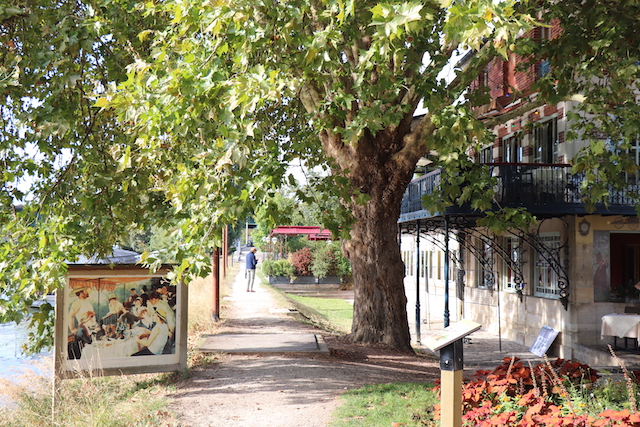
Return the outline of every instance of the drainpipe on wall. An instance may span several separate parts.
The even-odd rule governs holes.
[[[450,323],[449,300],[449,234],[449,229],[448,216],[444,214],[445,234],[444,239],[445,237],[444,272],[444,283],[445,287],[444,302],[444,328],[448,327]]]
[[[421,261],[420,252],[420,220],[417,220],[416,227],[416,272],[416,297],[415,314],[416,340],[419,345],[421,341],[420,308],[420,280],[421,266],[420,259]]]

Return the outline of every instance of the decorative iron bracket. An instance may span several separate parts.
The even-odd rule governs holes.
[[[521,252],[516,260],[513,259],[512,255],[499,241],[500,236],[496,236],[484,229],[480,228],[475,228],[469,234],[478,238],[482,241],[491,245],[492,253],[498,256],[514,273],[514,288],[520,301],[523,302],[523,290],[526,283],[524,279],[524,249],[520,244],[519,248]],[[471,252],[482,265],[482,256],[478,249],[474,245],[470,245]]]
[[[568,234],[566,240],[556,248],[551,248],[543,242],[540,236],[540,228],[546,219],[541,219],[535,232],[530,232],[518,229],[518,233],[512,232],[512,234],[520,238],[537,252],[545,261],[558,277],[559,299],[565,309],[568,310],[570,290],[570,284],[568,272],[569,264],[569,256]]]

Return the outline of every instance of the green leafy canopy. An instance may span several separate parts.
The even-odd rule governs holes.
[[[359,232],[366,221],[387,229],[390,225],[366,216],[377,209],[392,224],[399,211],[399,202],[419,158],[435,151],[438,163],[458,171],[468,150],[486,140],[488,130],[472,116],[472,98],[464,96],[469,84],[493,57],[503,57],[519,46],[517,36],[535,25],[541,11],[583,17],[557,48],[558,55],[588,39],[592,50],[602,53],[620,44],[597,44],[594,35],[613,40],[632,31],[606,19],[597,22],[590,36],[576,30],[590,23],[589,13],[574,1],[415,0],[411,1],[162,0],[142,2],[134,0],[13,0],[0,8],[0,158],[2,178],[0,196],[0,279],[6,299],[0,303],[0,320],[19,319],[35,295],[61,286],[67,262],[82,254],[105,254],[135,231],[147,230],[153,225],[172,231],[176,246],[167,249],[166,258],[179,262],[177,273],[207,274],[211,248],[219,243],[219,228],[253,212],[287,181],[287,164],[298,158],[311,168],[323,164],[332,176],[318,180],[321,201],[339,201],[341,207],[328,215],[332,226],[349,236],[349,223]],[[544,96],[567,96],[580,89],[593,106],[604,93],[573,87],[563,81],[539,86]],[[354,279],[381,260],[351,255]],[[554,61],[572,62],[572,70],[591,70],[588,56],[568,55]],[[461,197],[485,207],[492,194],[475,189]],[[476,52],[462,68],[451,68],[451,61],[470,48]],[[627,63],[614,76],[629,79],[636,70]],[[418,124],[411,123],[421,101],[426,112]],[[400,275],[383,289],[402,289]],[[611,62],[611,57],[597,56],[597,69]],[[36,346],[48,344],[45,331],[36,338]],[[590,0],[596,11],[612,2]],[[629,17],[636,3],[628,1],[622,5]],[[28,191],[14,185],[21,180],[32,183]],[[361,327],[360,310],[355,310],[354,327]],[[553,55],[530,47],[529,55]],[[452,190],[449,195],[453,203],[460,193]]]

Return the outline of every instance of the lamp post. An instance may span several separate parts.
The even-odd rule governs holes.
[[[445,236],[444,271],[444,284],[445,288],[444,297],[444,328],[448,327],[450,323],[449,298],[449,227],[448,218],[445,214],[444,218],[445,232]]]

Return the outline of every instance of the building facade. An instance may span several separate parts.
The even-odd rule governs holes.
[[[634,285],[640,281],[640,225],[635,209],[636,200],[632,196],[638,189],[636,177],[628,176],[628,190],[611,190],[606,203],[596,205],[595,211],[587,210],[580,184],[583,177],[571,172],[570,162],[587,142],[565,139],[570,124],[567,113],[577,108],[575,102],[568,101],[553,105],[536,106],[494,128],[494,141],[476,153],[469,153],[496,177],[496,207],[520,207],[535,215],[538,221],[527,229],[513,229],[499,235],[478,226],[476,222],[483,215],[464,206],[452,207],[443,212],[428,212],[422,207],[421,198],[439,184],[440,170],[434,170],[413,181],[406,192],[399,222],[401,249],[406,268],[406,291],[409,302],[407,308],[414,340],[419,341],[421,333],[442,323],[448,315],[451,323],[466,317],[481,323],[484,329],[522,344],[531,345],[544,325],[560,331],[548,355],[574,359],[593,364],[608,364],[608,357],[602,350],[614,337],[601,337],[601,319],[605,314],[630,312],[640,307],[640,292]],[[485,89],[490,95],[490,103],[475,110],[479,118],[492,118],[520,107],[530,93],[531,83],[548,71],[548,63],[542,62],[524,71],[517,69],[518,58],[514,56],[505,61],[495,59],[473,84],[472,90]],[[554,37],[559,29],[555,27],[533,30],[528,36],[535,38]],[[631,150],[637,161],[640,156],[640,147],[637,143]],[[445,299],[450,309],[444,312]]]

